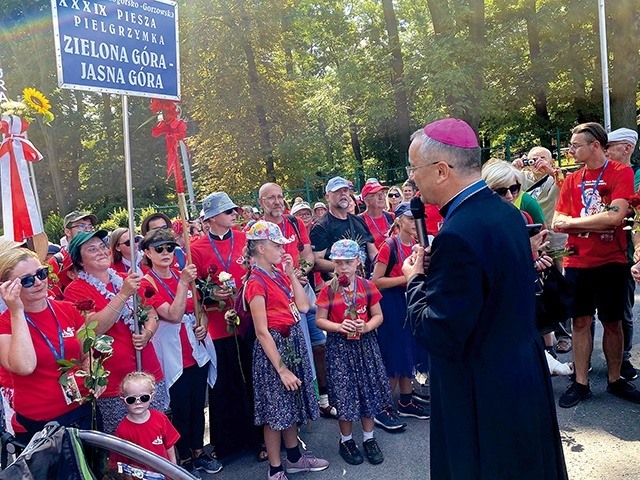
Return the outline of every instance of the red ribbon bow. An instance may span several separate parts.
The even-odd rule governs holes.
[[[184,185],[178,153],[178,143],[184,139],[186,135],[187,126],[184,120],[178,119],[172,119],[174,120],[161,122],[151,130],[154,137],[166,136],[167,158],[167,181],[173,173],[175,180],[177,193],[184,193]]]

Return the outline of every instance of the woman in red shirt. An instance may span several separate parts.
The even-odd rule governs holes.
[[[69,253],[74,265],[78,271],[78,277],[64,290],[65,300],[74,302],[89,299],[93,300],[95,307],[89,315],[90,321],[98,321],[96,331],[99,335],[105,333],[114,338],[113,346],[113,356],[105,361],[104,366],[110,373],[106,390],[97,401],[103,417],[105,433],[113,434],[116,428],[127,412],[119,398],[119,385],[126,374],[136,370],[136,350],[141,351],[142,369],[155,377],[158,390],[150,407],[162,411],[168,406],[164,377],[154,348],[150,341],[157,328],[157,315],[152,306],[148,313],[148,318],[139,334],[135,333],[132,297],[140,288],[141,276],[137,273],[127,275],[119,274],[110,267],[109,247],[104,240],[107,234],[105,230],[93,232],[79,232],[69,243]]]
[[[75,376],[69,375],[69,388],[62,387],[58,382],[60,375],[57,359],[81,359],[82,353],[76,334],[84,326],[84,317],[69,303],[47,299],[47,286],[48,268],[42,265],[35,252],[20,248],[7,251],[0,255],[0,294],[9,309],[0,316],[0,363],[10,373],[14,389],[14,406],[16,414],[12,421],[18,440],[25,443],[48,422],[54,420],[63,425],[87,429],[91,428],[91,403],[80,405],[77,401],[87,393],[80,382],[75,382]]]

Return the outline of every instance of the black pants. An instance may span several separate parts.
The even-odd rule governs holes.
[[[180,459],[185,460],[191,458],[191,451],[202,449],[205,424],[204,410],[209,362],[202,367],[194,365],[183,370],[182,374],[170,388],[170,406],[172,413],[172,423],[181,436],[176,445]]]

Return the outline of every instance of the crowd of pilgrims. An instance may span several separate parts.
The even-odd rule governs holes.
[[[429,418],[428,395],[412,389],[415,374],[428,371],[428,356],[406,327],[406,284],[400,267],[415,243],[415,228],[408,202],[416,193],[414,183],[388,188],[371,179],[357,198],[352,183],[338,176],[327,183],[327,201],[312,206],[297,198],[289,207],[278,184],[263,184],[259,194],[260,212],[256,207],[236,205],[225,192],[215,192],[204,199],[200,218],[184,223],[159,212],[142,219],[140,234],[131,240],[129,229],[101,230],[96,215],[74,210],[64,218],[65,237],[50,245],[45,259],[22,245],[6,241],[1,247],[0,385],[6,429],[24,444],[49,421],[85,429],[92,428],[130,440],[178,464],[197,477],[221,471],[225,457],[240,450],[253,449],[258,461],[269,461],[268,478],[286,479],[286,473],[325,470],[329,463],[299,447],[297,426],[322,416],[337,419],[340,433],[339,453],[348,464],[381,463],[385,459],[374,435],[374,423],[388,430],[402,430],[406,425],[399,417]],[[103,362],[109,372],[107,385],[89,392],[77,370],[89,367],[77,334],[90,323],[96,334],[112,337],[113,354]],[[351,233],[339,232],[327,221],[333,204],[348,219]],[[59,360],[80,360],[84,365],[61,374]],[[113,455],[109,466],[127,474],[127,459]],[[205,406],[209,415],[210,454],[204,452]],[[361,421],[363,435],[360,449],[352,435],[352,422]],[[90,392],[97,397],[98,417],[93,419],[91,402],[83,401]],[[145,319],[136,330],[135,320],[143,310]],[[287,456],[281,461],[282,442]],[[137,372],[137,354],[143,371]]]

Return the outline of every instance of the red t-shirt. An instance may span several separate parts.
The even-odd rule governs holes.
[[[576,218],[593,215],[604,211],[605,205],[610,205],[615,199],[627,199],[634,195],[634,174],[631,168],[615,161],[609,161],[605,169],[590,170],[585,167],[567,176],[562,186],[556,207],[556,212]],[[563,263],[565,267],[591,268],[610,263],[627,263],[627,238],[622,223],[615,229],[613,237],[590,232],[587,238],[574,234],[570,234],[567,241],[567,246],[578,253],[564,257]],[[593,189],[598,177],[602,173],[595,195]],[[586,204],[582,196],[583,174]],[[587,203],[589,208],[584,211]]]
[[[268,327],[276,329],[282,326],[284,327],[294,325],[296,321],[291,309],[291,304],[295,300],[290,296],[284,290],[273,278],[254,268],[251,273],[260,277],[264,281],[261,282],[255,278],[250,278],[245,285],[244,292],[245,298],[248,305],[257,296],[261,296],[265,298]],[[285,286],[292,295],[293,292],[292,286],[288,277],[278,270],[277,280],[280,284]]]
[[[368,322],[370,318],[369,313],[369,308],[374,305],[378,304],[382,296],[376,286],[372,282],[357,276],[356,309],[359,319]],[[339,288],[333,296],[329,320],[336,323],[342,323],[345,317],[347,310],[347,306],[342,293],[343,288]],[[316,307],[329,310],[329,285],[325,284],[322,288],[316,300]],[[364,286],[364,282],[368,282],[371,293],[371,301],[367,306],[367,295]],[[349,290],[345,292],[350,303],[353,298],[353,292]]]
[[[387,215],[391,215],[393,218],[393,214],[384,211],[380,217],[376,218],[371,217],[367,212],[360,215],[365,221],[374,239],[375,246],[379,249],[385,238],[386,238],[392,223],[387,220]]]
[[[438,208],[434,205],[430,204],[425,204],[426,227],[428,234],[435,236],[438,232],[441,227],[444,220],[440,213]]]
[[[118,426],[114,435],[119,438],[129,441],[168,460],[167,450],[173,447],[181,436],[164,414],[153,409],[149,409],[150,417],[146,422],[138,424],[133,422],[126,417],[121,422]],[[110,457],[110,464],[111,468],[116,468],[118,462],[123,462],[136,468],[149,469],[146,465],[137,463],[125,457],[113,452]]]
[[[84,325],[84,317],[71,303],[61,301],[49,300],[55,318],[48,307],[39,313],[31,312],[25,313],[40,330],[42,334],[29,323],[28,326],[37,358],[37,363],[34,372],[25,376],[10,373],[14,390],[13,406],[16,412],[31,420],[40,421],[51,420],[80,406],[77,402],[67,403],[62,389],[58,382],[60,371],[53,354],[43,337],[45,335],[56,351],[60,354],[60,346],[57,319],[61,327],[64,347],[64,358],[68,360],[81,358],[81,347],[76,335],[78,330]],[[9,310],[0,315],[0,335],[11,334],[11,319]],[[76,377],[81,397],[87,394],[80,377]]]
[[[394,235],[391,239],[393,240],[392,244],[396,259],[396,261],[388,277],[390,278],[403,277],[402,266],[404,260],[412,254],[412,245],[406,245],[402,244],[398,236]],[[391,254],[391,249],[385,240],[379,249],[377,261],[388,267]]]
[[[213,237],[209,234],[192,246],[192,260],[198,271],[198,278],[207,279],[209,266],[213,264],[218,268],[214,280],[217,284],[217,276],[224,271],[230,273],[235,281],[237,290],[242,285],[242,278],[246,273],[243,263],[243,256],[246,243],[246,234],[242,232],[231,230],[231,237],[221,241],[218,237]],[[213,340],[233,336],[227,332],[224,317],[224,311],[220,312],[216,309],[207,312],[208,322],[208,330]],[[233,301],[230,297],[226,302],[228,309],[233,308]],[[217,255],[211,243],[217,248]]]
[[[172,278],[161,278],[164,285],[150,273],[148,275],[153,278],[153,282],[149,281],[146,277],[142,279],[139,294],[143,299],[145,290],[150,289],[156,292],[151,298],[146,299],[146,304],[154,307],[157,312],[159,307],[166,303],[170,305],[174,302],[171,296],[177,291],[180,275],[180,271],[173,271]],[[182,355],[182,362],[183,368],[187,368],[197,363],[193,356],[191,345],[188,339],[185,323],[181,323],[180,332],[180,340]],[[186,305],[185,313],[194,313],[194,305],[191,290],[189,290]],[[169,291],[164,286],[165,284]]]
[[[301,247],[308,245],[310,245],[310,241],[308,233],[303,223],[297,218],[293,216],[293,219],[297,224],[300,237],[297,236],[292,224],[288,219],[283,217],[281,222],[278,224],[285,238],[292,238],[295,240],[288,244],[284,245],[285,252],[291,255],[294,263],[294,267],[298,268],[300,267],[299,256],[301,252]]]
[[[136,370],[135,350],[132,340],[132,331],[121,318],[105,333],[114,338],[113,346],[113,355],[105,361],[104,366],[110,373],[106,390],[103,394],[104,397],[119,397],[119,386],[125,375]],[[65,289],[65,298],[72,302],[88,299],[93,300],[95,304],[94,313],[108,307],[109,300],[88,283],[81,279],[76,279]],[[145,372],[154,375],[157,383],[164,378],[153,344],[149,342],[141,351],[142,367]],[[107,288],[112,291],[112,286],[107,283]]]
[[[72,261],[66,248],[62,248],[60,252],[62,255],[62,261],[58,262],[56,256],[52,256],[46,263],[51,266],[51,272],[58,277],[58,281],[54,283],[50,279],[48,287],[52,293],[54,298],[61,300],[63,299],[63,290],[72,282],[68,275],[69,268],[72,266]]]

